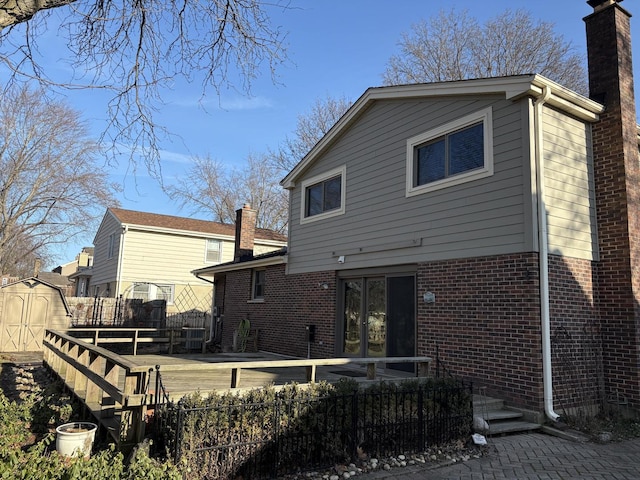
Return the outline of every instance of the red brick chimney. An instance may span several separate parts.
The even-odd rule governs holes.
[[[257,214],[256,210],[251,209],[251,207],[248,203],[236,211],[236,223],[235,240],[234,261],[238,262],[244,260],[253,256],[255,233]]]
[[[598,297],[603,343],[604,376],[608,394],[619,394],[640,407],[640,372],[639,366],[640,312],[639,305],[640,293],[640,172],[631,49],[630,14],[620,6],[621,0],[589,0],[588,4],[594,8],[594,12],[585,18],[587,39],[590,97],[604,105],[606,109],[592,129],[596,205],[600,262],[598,262]]]

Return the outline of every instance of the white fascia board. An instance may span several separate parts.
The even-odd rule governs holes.
[[[282,264],[286,264],[288,260],[288,255],[283,255],[281,256],[276,256],[263,259],[254,260],[221,265],[203,268],[191,271],[192,274],[196,276],[209,276],[214,277],[216,273],[224,273],[234,271],[250,269]]]
[[[229,240],[234,241],[235,237],[231,235],[224,235],[215,233],[201,232],[193,230],[171,229],[173,228],[158,227],[143,225],[124,223],[121,224],[127,227],[130,231],[132,230],[155,233],[160,233],[183,236],[207,238],[214,238],[224,240]]]

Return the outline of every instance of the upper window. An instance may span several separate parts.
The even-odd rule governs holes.
[[[493,175],[492,126],[492,108],[487,108],[420,135],[410,138],[407,142],[407,196],[423,193],[488,176]]]
[[[320,175],[316,176],[307,180],[302,183],[302,196],[301,223],[307,222],[342,214],[344,213],[345,185],[346,168],[342,167]]]
[[[111,233],[108,239],[109,243],[108,244],[108,257],[106,258],[111,258],[113,257],[115,253],[116,235],[115,233]]]
[[[206,246],[205,261],[209,263],[217,263],[221,262],[221,257],[222,241],[215,239],[207,239]]]
[[[264,295],[266,275],[266,269],[258,269],[253,271],[252,300],[260,300],[264,299]]]

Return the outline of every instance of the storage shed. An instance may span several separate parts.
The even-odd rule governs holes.
[[[38,278],[33,277],[8,284],[0,288],[0,352],[24,352],[41,351],[45,328],[65,330],[69,328],[71,319],[70,310],[63,293],[61,289]]]

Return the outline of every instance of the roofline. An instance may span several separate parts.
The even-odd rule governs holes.
[[[178,233],[184,236],[200,237],[205,238],[213,238],[225,240],[235,241],[235,230],[233,234],[212,233],[200,230],[189,230],[177,228],[161,227],[139,223],[134,223],[122,221],[109,207],[107,212],[116,220],[118,224],[129,229],[147,232],[174,234]],[[270,238],[266,238],[259,235],[260,229],[256,228],[256,234],[254,240],[257,243],[272,246],[280,246],[288,244],[286,240],[275,240]],[[214,223],[226,226],[230,228],[235,229],[235,226],[231,224],[225,224],[221,222],[214,222],[206,220],[200,220],[204,222]],[[150,212],[135,211],[129,210],[132,212],[146,214]],[[172,217],[171,215],[157,214],[151,214]],[[94,245],[97,234],[94,237]],[[185,217],[174,217],[177,218],[187,218]]]
[[[68,303],[63,291],[61,287],[58,286],[45,281],[34,276],[35,277],[30,277],[21,279],[14,282],[9,283],[6,285],[0,286],[0,289],[28,281],[36,281],[44,285],[57,290],[58,294],[59,294],[67,313],[66,316],[71,317],[71,310]]]
[[[381,100],[462,95],[484,95],[497,94],[504,95],[506,99],[516,100],[525,97],[541,97],[546,89],[550,94],[547,103],[587,121],[593,122],[598,120],[598,115],[604,111],[604,106],[581,95],[541,75],[532,74],[514,76],[431,83],[369,88],[363,94],[347,111],[329,131],[287,175],[280,183],[285,189],[294,189],[298,178],[321,153],[332,144],[343,131],[356,121],[373,102]]]
[[[288,263],[288,255],[280,255],[239,262],[227,263],[209,267],[205,267],[191,271],[191,273],[197,277],[205,275],[213,277],[218,273],[223,273],[251,268],[258,268],[275,265],[284,264]]]

